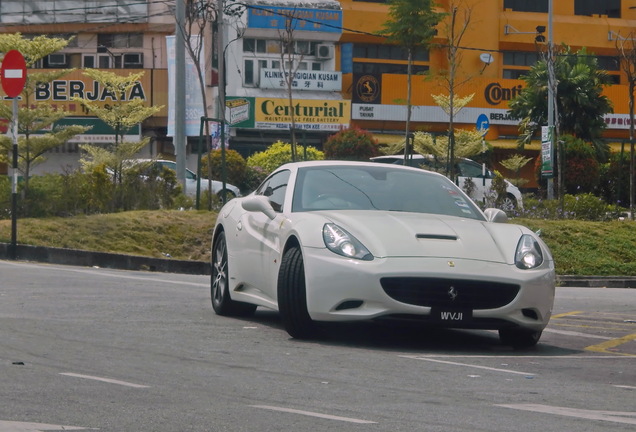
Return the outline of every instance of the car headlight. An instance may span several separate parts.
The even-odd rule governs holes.
[[[365,246],[352,235],[342,228],[335,224],[331,223],[326,223],[323,228],[323,239],[325,244],[328,249],[337,254],[346,257],[369,261],[373,260],[373,256]]]
[[[515,263],[518,268],[523,269],[532,269],[540,266],[543,262],[543,256],[538,242],[530,235],[524,234],[519,241],[517,247],[515,257]]]

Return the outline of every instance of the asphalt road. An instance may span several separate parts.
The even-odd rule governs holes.
[[[300,431],[632,431],[636,429],[636,289],[558,288],[554,317],[537,348],[519,353],[500,343],[495,332],[461,331],[432,331],[421,327],[368,324],[329,326],[321,340],[306,342],[289,339],[274,312],[259,309],[255,317],[243,320],[215,316],[210,306],[208,276],[125,271],[0,261],[0,432],[68,430],[131,431]]]

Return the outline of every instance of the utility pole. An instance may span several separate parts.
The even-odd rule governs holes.
[[[555,146],[555,112],[556,94],[554,70],[553,32],[553,0],[549,0],[548,13],[548,37],[547,54],[548,90],[547,100],[548,108],[548,126],[550,141],[550,150],[551,154],[550,157],[553,164],[553,170],[558,167],[554,164]],[[551,176],[547,181],[547,197],[549,200],[554,199],[554,190],[553,177]]]
[[[175,119],[173,143],[175,148],[176,158],[176,169],[177,179],[182,186],[184,194],[186,190],[185,176],[186,172],[186,146],[185,123],[185,36],[184,32],[185,18],[185,4],[184,0],[176,0],[175,5],[176,7],[175,14],[176,21],[175,42]]]

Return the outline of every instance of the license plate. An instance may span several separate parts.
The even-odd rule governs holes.
[[[432,310],[431,312],[433,319],[441,322],[452,323],[460,323],[467,322],[472,320],[472,310],[439,310]]]

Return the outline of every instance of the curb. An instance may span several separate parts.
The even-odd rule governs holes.
[[[16,260],[23,261],[32,261],[52,264],[73,265],[89,267],[96,267],[126,270],[137,270],[157,272],[210,275],[210,264],[207,262],[157,258],[109,253],[25,245],[16,245]],[[0,243],[0,259],[10,259],[10,245],[6,243]]]
[[[43,263],[107,268],[125,270],[207,275],[211,274],[210,263],[201,261],[180,260],[108,253],[25,245],[16,245],[16,260],[25,261],[43,262]],[[597,276],[583,276],[557,275],[556,287],[619,288],[636,288],[636,277],[611,276],[607,277]],[[10,260],[10,245],[6,243],[0,243],[0,259]]]

